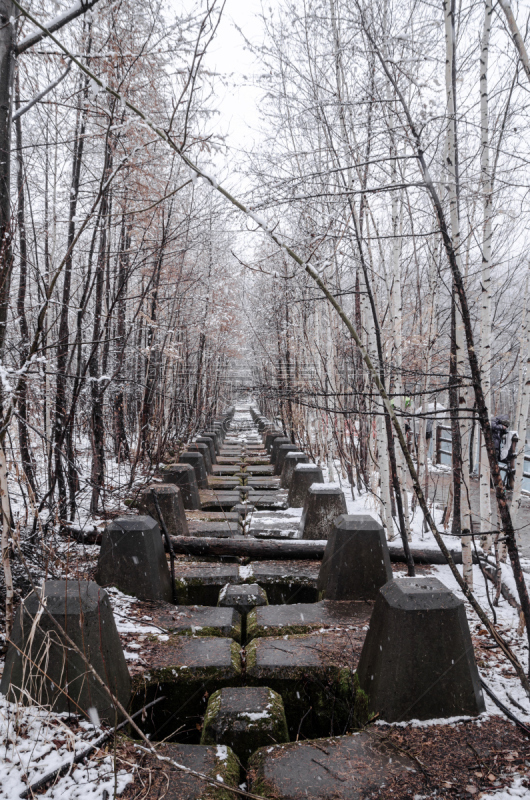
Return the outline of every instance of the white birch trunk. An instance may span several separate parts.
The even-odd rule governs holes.
[[[7,478],[7,463],[4,448],[0,446],[0,491],[2,518],[1,549],[6,593],[6,604],[5,608],[6,620],[6,638],[9,639],[13,627],[14,611],[14,597],[13,582],[10,559],[11,518]]]
[[[489,49],[492,9],[492,0],[486,0],[480,60],[481,168],[481,174],[483,197],[483,230],[481,296],[481,341],[482,383],[486,405],[490,414],[491,390],[491,263],[492,241],[492,191],[489,158],[489,109],[488,76]],[[481,530],[492,531],[492,516],[490,482],[490,468],[484,438],[480,435],[479,474],[479,501]],[[489,532],[483,539],[483,549],[487,552],[491,551],[492,539]]]
[[[517,530],[517,521],[522,499],[522,490],[524,471],[524,461],[527,424],[530,401],[530,330],[528,306],[529,277],[527,275],[520,346],[519,361],[519,380],[517,409],[518,413],[515,423],[517,427],[518,447],[515,470],[514,487],[510,507],[513,525],[517,532],[517,539],[520,544],[520,534]]]
[[[459,220],[456,160],[455,115],[456,108],[453,87],[453,66],[455,39],[453,14],[450,0],[445,0],[444,5],[446,52],[446,68],[445,72],[446,84],[447,119],[447,168],[452,241],[459,267],[461,267],[460,242],[460,224]],[[471,537],[471,512],[468,493],[469,489],[469,439],[470,427],[469,420],[464,419],[460,421],[460,428],[462,447],[462,479],[461,512],[463,578],[471,589],[473,583]],[[463,324],[460,309],[457,302],[456,307],[456,331],[457,371],[460,378],[465,375],[466,363],[466,353]],[[463,412],[467,417],[467,391],[459,390],[459,413]]]

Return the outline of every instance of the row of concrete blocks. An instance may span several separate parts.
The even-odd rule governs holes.
[[[346,516],[337,519],[327,543],[318,582],[326,600],[376,599],[357,671],[360,687],[368,694],[370,708],[387,721],[405,720],[412,707],[415,717],[424,718],[479,714],[484,706],[464,604],[434,578],[393,579],[387,545],[381,526],[370,515]],[[81,655],[67,645],[57,623],[66,627],[67,632],[123,706],[127,704],[130,691],[129,676],[107,595],[95,583],[87,582],[48,581],[42,590],[46,598],[44,612],[41,597],[32,592],[18,611],[0,690],[11,697],[30,697],[44,704],[52,702],[56,710],[96,708],[101,717],[112,718],[112,703],[95,677],[88,672]],[[115,586],[143,598],[171,600],[171,581],[160,532],[153,519],[142,517],[114,521],[105,531],[96,578],[99,584]]]

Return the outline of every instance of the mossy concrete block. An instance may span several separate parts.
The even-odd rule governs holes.
[[[297,446],[292,443],[286,443],[279,446],[277,451],[275,463],[275,467],[274,474],[278,476],[281,475],[286,456],[290,452],[297,452],[298,450]]]
[[[169,483],[163,484],[154,484],[142,490],[138,498],[137,506],[141,514],[151,517],[161,525],[155,500],[155,496],[169,535],[189,535],[189,530],[180,489],[176,485]]]
[[[188,450],[181,453],[179,460],[182,464],[190,464],[194,469],[199,490],[207,488],[208,474],[204,458],[202,453],[197,451],[193,452]]]
[[[485,710],[464,604],[437,579],[430,577],[417,578],[405,578],[388,582],[380,589],[362,651],[357,671],[360,685],[369,697],[369,709],[379,714],[380,719],[390,722],[395,722],[413,719],[433,719],[464,715],[475,716]]]
[[[379,588],[392,579],[393,575],[385,533],[382,525],[369,514],[343,515],[336,518],[326,546],[318,581],[318,588],[326,599],[339,601],[346,600],[375,600],[378,594]]]
[[[185,743],[199,743],[201,723],[209,697],[216,689],[239,684],[241,672],[240,646],[233,639],[217,637],[193,637],[170,635],[166,641],[157,641],[149,650],[143,649],[143,659],[148,663],[144,672],[133,679],[133,711],[161,694],[166,699],[153,708],[144,726],[144,730],[150,733],[153,740],[160,740],[169,737]]]
[[[114,724],[116,713],[111,700],[94,676],[88,671],[84,659],[75,652],[54,624],[55,619],[86,657],[90,664],[121,704],[127,708],[131,690],[129,674],[107,593],[93,581],[49,580],[44,583],[42,593],[48,613],[42,611],[41,599],[34,591],[21,603],[17,611],[0,687],[0,691],[10,699],[26,702],[30,699],[42,705],[50,705],[55,712],[85,713],[91,708],[95,708],[101,720]]]
[[[288,506],[292,508],[303,508],[309,488],[316,483],[324,483],[322,469],[315,464],[311,463],[300,463],[295,466],[292,477],[288,495]]]
[[[184,508],[188,510],[201,510],[198,485],[194,468],[192,464],[176,463],[167,466],[163,468],[162,473],[165,483],[170,483],[176,485],[180,490],[183,502]]]
[[[248,614],[254,607],[267,605],[267,594],[257,583],[252,584],[238,584],[240,585],[227,584],[220,590],[218,604],[221,607],[230,607],[237,610],[242,615]]]
[[[190,605],[217,606],[220,589],[228,583],[243,583],[238,566],[233,564],[222,564],[191,562],[178,562],[176,569],[176,597],[179,604]]]
[[[284,459],[283,465],[280,478],[280,484],[282,488],[289,490],[296,465],[300,463],[309,463],[309,459],[306,454],[298,450],[293,450],[288,452]]]
[[[303,738],[313,738],[324,733],[345,733],[353,717],[353,704],[354,692],[350,669],[339,663],[335,657],[327,652],[325,644],[325,635],[297,635],[278,638],[254,638],[246,648],[246,684],[267,686],[279,693],[283,698],[290,737],[295,738],[298,734]]]
[[[174,606],[170,604],[149,611],[154,624],[170,633],[181,635],[229,637],[239,642],[241,641],[241,617],[236,608],[230,607],[217,607],[189,605]]]
[[[226,746],[208,746],[164,743],[157,745],[157,753],[189,769],[203,774],[229,787],[238,788],[240,768],[235,754]],[[176,768],[166,761],[162,762],[155,760],[157,774],[162,774],[163,778],[162,785],[155,795],[153,787],[148,797],[162,797],[166,800],[232,800],[237,795],[220,785],[212,785],[197,777]]]
[[[276,605],[294,603],[309,603],[316,602],[318,598],[317,582],[320,562],[286,560],[282,562],[274,561],[264,561],[252,562],[249,567],[245,567],[247,579],[257,583],[265,589],[270,604]]]
[[[121,517],[112,521],[104,531],[96,572],[96,582],[102,586],[116,586],[120,591],[144,600],[151,600],[161,602],[171,602],[173,596],[169,568],[158,523],[148,515],[135,517]]]
[[[289,742],[284,706],[281,696],[268,687],[237,687],[222,689],[214,693],[209,700],[202,731],[201,744],[206,745],[216,744],[228,746],[238,757],[244,766],[252,754],[262,746]]]
[[[202,444],[206,444],[209,449],[210,460],[212,467],[216,462],[215,435],[216,434],[205,435],[205,434],[197,437],[195,442]]]
[[[347,511],[344,493],[338,484],[324,484],[316,483],[309,487],[304,505],[300,526],[300,539],[319,540],[327,539],[333,527],[335,519]]]
[[[303,634],[324,628],[345,628],[368,624],[370,620],[373,605],[364,602],[348,601],[337,602],[321,601],[316,603],[295,603],[287,605],[271,605],[255,608],[249,613],[246,623],[246,634],[248,639],[263,637]]]
[[[300,800],[308,798],[312,800],[330,800],[334,798],[348,800],[362,800],[369,797],[390,797],[385,790],[392,778],[406,777],[407,773],[415,771],[418,767],[411,759],[399,753],[371,733],[362,732],[351,735],[261,748],[252,757],[249,764],[250,791],[260,797],[278,800]]]
[[[273,441],[270,451],[270,460],[271,464],[275,465],[279,448],[282,444],[292,444],[289,438],[282,435],[283,436],[277,436]]]

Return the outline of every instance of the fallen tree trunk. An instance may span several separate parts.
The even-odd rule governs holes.
[[[227,539],[223,538],[172,536],[171,540],[175,553],[200,557],[225,556],[247,557],[258,560],[281,560],[298,559],[321,560],[326,546],[326,540],[304,540],[286,539],[265,540],[248,537],[240,537]],[[412,554],[416,564],[446,564],[443,554],[437,551],[412,549]],[[406,563],[405,554],[401,548],[389,548],[391,561],[398,563]],[[456,563],[461,563],[461,552],[452,550],[452,556]]]

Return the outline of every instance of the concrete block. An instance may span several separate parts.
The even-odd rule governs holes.
[[[346,600],[375,600],[380,587],[391,580],[393,576],[386,538],[382,525],[369,514],[343,515],[335,519],[325,550],[318,580],[318,587],[326,599],[339,601]]]
[[[266,450],[270,455],[271,448],[275,438],[280,437],[278,436],[283,436],[283,432],[277,428],[273,428],[267,430],[264,437],[264,445]]]
[[[227,584],[220,591],[218,603],[219,607],[231,607],[235,609],[242,615],[247,615],[254,607],[267,605],[267,593],[257,584],[241,584],[237,585]]]
[[[165,483],[171,483],[177,486],[180,490],[184,508],[188,510],[201,510],[201,506],[198,485],[194,468],[192,464],[176,463],[165,466],[162,471]]]
[[[289,489],[291,484],[292,479],[296,465],[300,463],[308,463],[309,459],[306,454],[297,450],[288,452],[284,459],[282,471],[281,470],[280,484],[281,488]]]
[[[215,636],[190,636],[170,635],[166,641],[159,641],[143,654],[146,669],[133,678],[133,712],[160,695],[164,696],[165,700],[153,708],[143,726],[144,730],[154,741],[177,737],[181,743],[199,744],[201,725],[209,696],[218,689],[237,684],[240,680],[241,670],[240,645],[232,639]]]
[[[302,561],[287,561],[282,562],[272,561],[253,561],[249,566],[240,568],[244,570],[244,580],[258,583],[266,591],[269,603],[275,605],[297,603],[315,603],[318,598],[317,582],[320,562]]]
[[[68,712],[77,714],[94,707],[102,720],[114,725],[115,711],[111,700],[97,681],[87,670],[85,662],[71,647],[46,613],[40,611],[41,598],[32,592],[17,609],[13,631],[0,687],[0,691],[11,700],[28,701],[28,697],[41,705],[50,705],[55,712]],[[107,593],[93,581],[51,580],[44,583],[43,592],[47,609],[85,655],[91,665],[123,706],[127,707],[130,696],[130,678]]]
[[[137,506],[141,514],[152,517],[161,526],[155,501],[155,496],[169,535],[190,535],[184,507],[180,490],[176,485],[169,483],[162,484],[153,484],[141,491],[137,502]]]
[[[213,474],[212,463],[210,455],[210,448],[209,444],[198,442],[194,442],[189,444],[188,443],[185,453],[194,453],[199,452],[202,456],[204,461],[204,465],[207,475]]]
[[[178,603],[184,605],[216,606],[220,590],[228,583],[242,583],[238,566],[233,564],[223,564],[188,562],[178,562],[176,572],[176,594]]]
[[[373,605],[368,603],[351,601],[334,602],[328,601],[321,601],[316,603],[295,603],[287,605],[268,605],[254,608],[249,614],[246,621],[246,633],[247,639],[262,637],[278,636],[309,633],[324,628],[342,628],[346,630],[369,624]]]
[[[148,610],[154,624],[171,634],[228,637],[240,642],[241,638],[241,617],[237,610],[231,607],[216,607],[192,605],[182,605],[176,606],[167,604],[167,605]]]
[[[224,745],[231,748],[245,767],[250,756],[261,747],[289,741],[284,706],[281,696],[268,687],[239,687],[221,689],[210,697],[205,717],[201,739],[203,745]]]
[[[361,800],[368,797],[390,797],[387,786],[396,778],[406,781],[407,773],[417,770],[417,765],[410,759],[368,732],[360,732],[349,736],[265,747],[254,754],[249,762],[250,791],[262,797],[277,800],[297,800],[304,797],[313,800],[330,800],[334,798],[346,798],[350,800]]]
[[[179,462],[185,464],[189,464],[194,467],[198,488],[201,489],[206,489],[208,484],[208,475],[204,459],[202,453],[198,452],[184,451],[180,456]]]
[[[286,455],[290,452],[297,452],[298,450],[297,446],[291,443],[286,443],[279,446],[276,454],[275,467],[274,474],[279,476],[282,472],[283,467]]]
[[[327,539],[332,529],[334,520],[342,514],[346,514],[346,503],[344,494],[339,484],[324,484],[316,483],[309,487],[305,501],[300,526],[301,538],[318,540]]]
[[[276,464],[276,460],[279,447],[283,444],[292,444],[289,438],[282,435],[274,438],[270,451],[270,462],[274,465]]]
[[[236,755],[226,746],[206,746],[187,744],[167,743],[157,744],[157,751],[160,755],[192,770],[206,775],[213,780],[221,780],[225,786],[238,788],[240,768]],[[208,783],[192,774],[183,772],[166,761],[156,761],[156,772],[160,779],[159,788],[151,787],[148,795],[154,799],[162,796],[166,800],[232,800],[236,795],[228,790]]]
[[[324,483],[322,469],[315,464],[311,463],[300,463],[295,466],[290,484],[288,498],[288,505],[292,508],[303,508],[309,487],[315,483]]]
[[[146,600],[171,602],[173,597],[169,568],[158,523],[151,516],[119,517],[108,525],[103,534],[96,572],[96,581],[101,586],[114,586],[124,593]]]
[[[223,440],[223,434],[222,427],[216,427],[202,433],[201,436],[206,437],[213,437],[213,441],[216,454],[218,456]]]
[[[324,733],[337,735],[346,731],[350,717],[353,691],[349,668],[342,665],[337,658],[326,649],[330,634],[312,634],[305,636],[286,636],[279,638],[260,638],[252,640],[246,648],[246,680],[248,685],[265,685],[279,693],[283,698],[290,737],[294,739],[299,734],[300,738],[313,738]]]
[[[212,466],[216,463],[215,435],[216,434],[204,434],[197,437],[196,440],[197,443],[207,444],[209,448],[210,459]]]
[[[357,672],[361,688],[369,695],[369,709],[378,713],[381,720],[392,722],[420,719],[444,718],[461,715],[475,716],[485,710],[464,604],[437,579],[430,577],[391,580],[380,589],[362,651]]]

